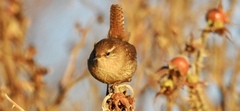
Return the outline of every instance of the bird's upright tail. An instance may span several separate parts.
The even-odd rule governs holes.
[[[120,5],[116,4],[114,5],[112,5],[110,11],[110,28],[108,33],[108,37],[111,38],[117,38],[123,41],[127,41],[129,40],[129,36],[130,36],[129,32],[126,32],[124,26],[124,18],[123,11]]]

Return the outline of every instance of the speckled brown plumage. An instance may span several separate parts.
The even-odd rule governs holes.
[[[95,43],[94,49],[91,54],[88,61],[88,66],[89,70],[93,77],[100,81],[104,83],[111,84],[124,82],[128,82],[132,79],[131,78],[136,70],[137,64],[136,51],[135,47],[127,42],[119,40],[119,39],[112,38],[108,38],[100,41],[96,44]]]
[[[124,28],[124,19],[122,9],[119,5],[113,5],[112,4],[110,14],[111,12],[110,19],[110,27],[108,37],[99,41],[98,43],[94,45],[94,48],[90,55],[89,59],[88,60],[88,68],[90,72],[93,77],[101,82],[108,84],[113,84],[132,81],[131,80],[131,79],[135,72],[137,67],[137,53],[135,47],[129,43],[128,42],[129,37],[129,33],[126,32]]]

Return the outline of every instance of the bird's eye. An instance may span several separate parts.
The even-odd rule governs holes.
[[[110,52],[108,52],[107,51],[106,56],[109,56],[110,54]]]

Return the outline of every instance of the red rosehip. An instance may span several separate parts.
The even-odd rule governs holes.
[[[229,22],[229,19],[226,13],[225,14],[225,10],[224,12],[221,8],[213,8],[215,9],[211,9],[207,12],[206,17],[207,22],[211,21],[212,22],[223,22],[221,23],[225,24]]]
[[[169,62],[170,67],[176,68],[180,73],[182,76],[186,75],[188,71],[188,70],[190,67],[188,60],[184,57],[180,56],[173,58],[170,62],[170,64]]]

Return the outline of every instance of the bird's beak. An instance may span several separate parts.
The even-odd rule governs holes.
[[[93,60],[95,61],[99,59],[101,57],[99,55],[95,55],[95,58]]]
[[[97,57],[92,60],[95,61],[98,59],[98,58]]]

